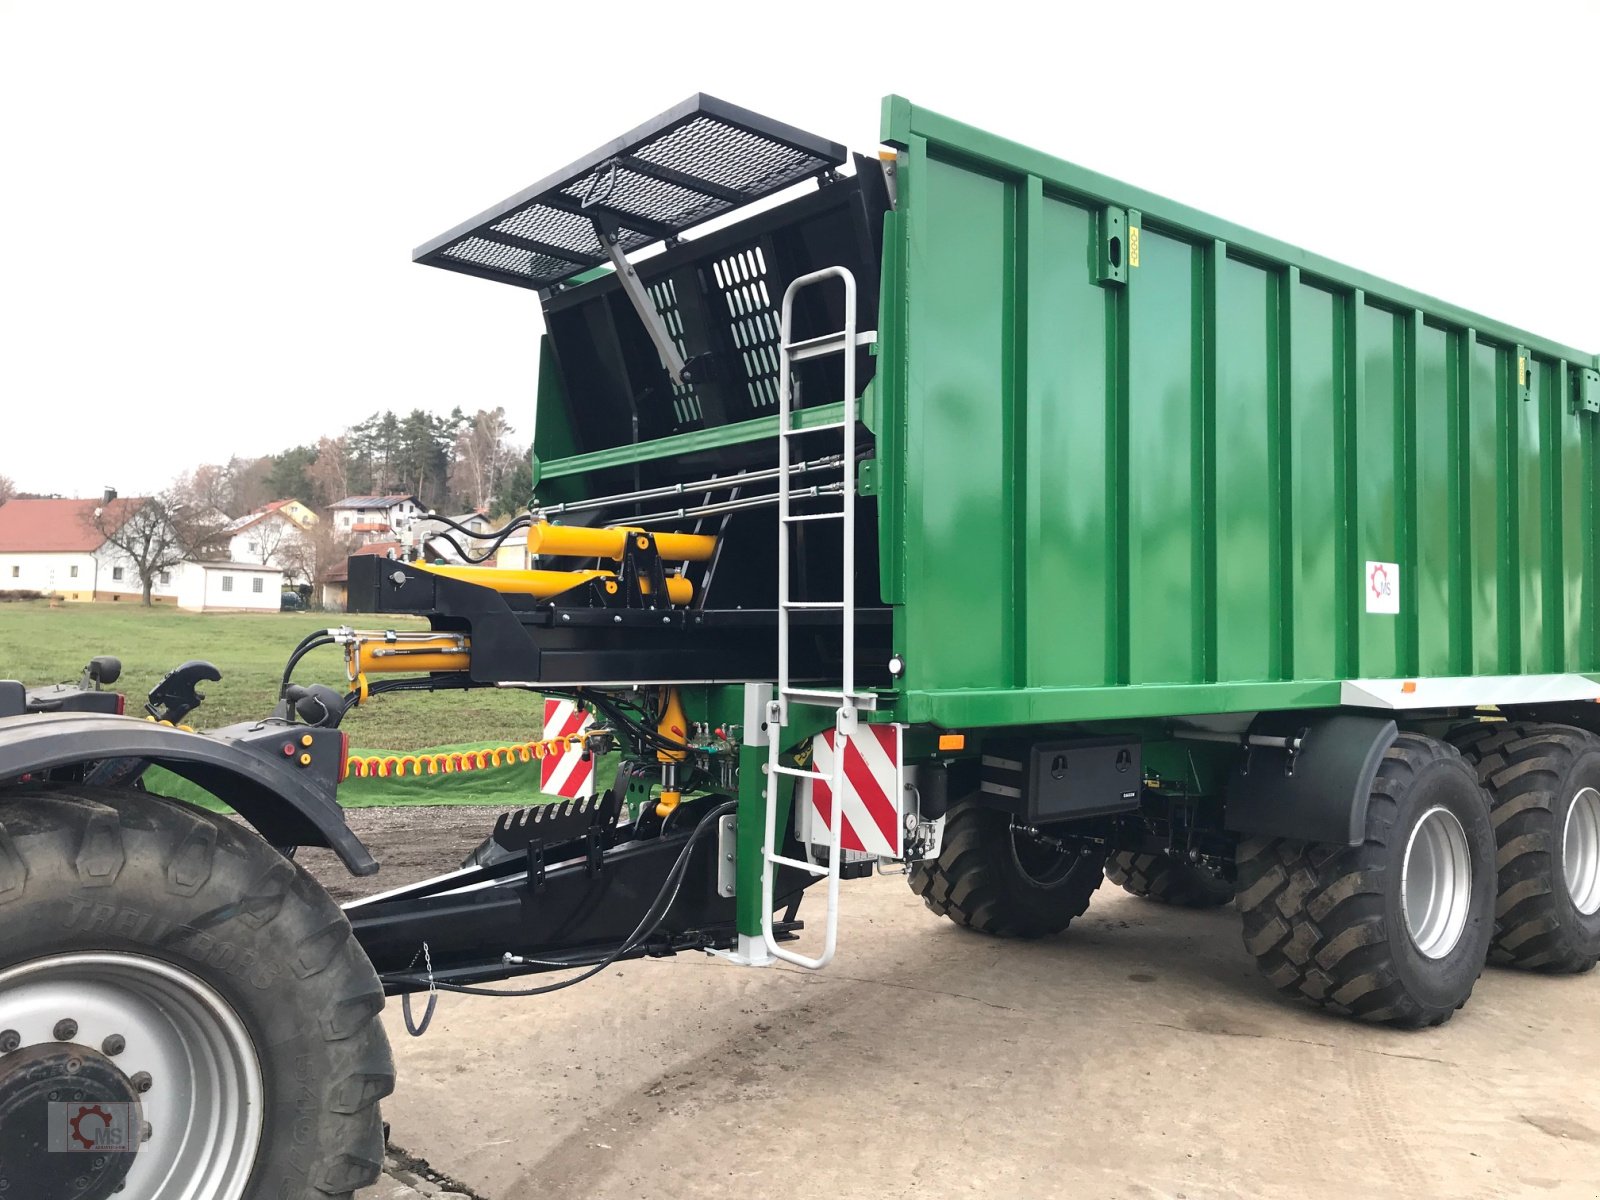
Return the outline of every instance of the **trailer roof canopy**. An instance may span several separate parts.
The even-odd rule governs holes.
[[[687,229],[844,163],[844,146],[699,93],[605,146],[415,249],[414,261],[533,289],[546,288],[608,261],[601,231],[614,236],[623,252],[673,237]]]

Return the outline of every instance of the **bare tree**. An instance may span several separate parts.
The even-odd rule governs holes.
[[[474,509],[489,509],[502,479],[516,453],[507,443],[512,430],[507,422],[504,408],[478,411],[457,437],[449,491]]]
[[[296,537],[287,541],[278,560],[287,575],[303,580],[319,588],[326,581],[334,568],[344,563],[357,544],[353,535],[336,529],[333,522],[325,520],[316,523]]]
[[[14,483],[8,476],[0,475],[0,506],[16,496],[16,488]]]
[[[247,531],[252,539],[252,556],[263,565],[270,565],[281,550],[287,550],[291,537],[292,522],[280,513],[266,515]]]
[[[175,487],[155,496],[140,499],[112,500],[86,514],[86,523],[104,539],[103,544],[115,550],[135,568],[141,584],[143,605],[150,606],[153,586],[160,573],[190,560],[216,553],[228,543],[225,528],[216,521],[212,512],[198,503],[187,488]]]
[[[320,507],[333,503],[350,495],[349,465],[350,461],[349,436],[342,435],[336,438],[323,437],[318,440],[316,457],[306,472],[313,489],[313,496],[306,498]]]

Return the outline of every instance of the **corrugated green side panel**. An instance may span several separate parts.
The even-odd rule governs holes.
[[[886,479],[883,566],[898,608],[897,646],[908,662],[903,719],[983,725],[1336,704],[1342,678],[1595,671],[1595,418],[1573,405],[1575,373],[1595,356],[1510,329],[889,98],[883,136],[903,150],[899,206],[887,225],[880,353]],[[1368,562],[1399,564],[1400,614],[1367,610]]]

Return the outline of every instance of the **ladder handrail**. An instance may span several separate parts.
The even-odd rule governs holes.
[[[762,936],[770,955],[808,969],[820,969],[833,959],[837,942],[838,892],[841,879],[844,739],[856,730],[856,709],[854,695],[855,612],[854,566],[855,538],[856,353],[858,345],[855,277],[847,268],[833,265],[795,278],[786,288],[781,305],[779,349],[778,441],[778,674],[776,695],[768,707],[768,755],[762,873]],[[776,819],[779,783],[795,768],[780,769],[790,690],[790,504],[790,435],[792,431],[792,319],[794,296],[804,288],[835,278],[844,284],[844,329],[806,342],[807,358],[842,352],[844,359],[842,486],[842,588],[839,609],[843,625],[842,701],[836,716],[835,754],[829,783],[832,793],[824,943],[821,955],[809,958],[781,946],[775,938],[772,917],[775,868],[778,862]],[[838,346],[822,346],[827,338],[838,338]]]

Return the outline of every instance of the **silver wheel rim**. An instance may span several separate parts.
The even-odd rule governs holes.
[[[1563,863],[1565,882],[1573,904],[1581,915],[1591,915],[1600,910],[1600,791],[1586,786],[1577,793],[1567,813],[1563,837]]]
[[[111,1035],[123,1037],[126,1047],[111,1060],[127,1076],[148,1072],[151,1086],[138,1098],[151,1135],[140,1147],[117,1200],[238,1200],[247,1185],[260,1138],[264,1098],[260,1066],[252,1041],[236,1013],[212,987],[172,964],[139,955],[105,952],[60,955],[28,962],[0,972],[0,1028],[16,1030],[24,1047],[57,1041],[52,1030],[65,1018],[77,1023],[73,1043],[97,1048]]]
[[[1444,958],[1457,945],[1469,917],[1472,891],[1472,861],[1465,832],[1458,818],[1445,807],[1437,806],[1425,812],[1412,831],[1406,847],[1401,876],[1402,907],[1407,929],[1418,951],[1430,959]]]

